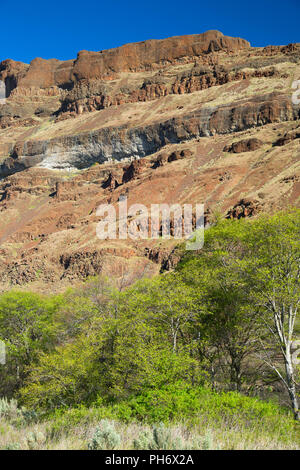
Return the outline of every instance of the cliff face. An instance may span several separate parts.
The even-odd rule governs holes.
[[[8,59],[0,64],[0,79],[6,83],[7,103],[0,105],[0,279],[4,285],[30,283],[39,286],[51,283],[55,290],[58,279],[61,286],[101,272],[121,277],[128,270],[128,282],[144,274],[153,274],[163,266],[172,267],[177,256],[171,254],[175,243],[147,241],[99,241],[95,234],[97,221],[96,208],[102,202],[117,203],[119,197],[126,194],[130,201],[148,205],[156,202],[205,203],[208,219],[216,208],[229,217],[242,217],[299,204],[299,133],[300,107],[292,101],[292,82],[300,78],[300,44],[254,48],[244,39],[226,37],[216,30],[202,34],[147,41],[100,52],[80,51],[75,60],[65,61],[36,59],[29,65]]]
[[[130,128],[123,126],[112,126],[85,133],[60,137],[49,140],[35,140],[21,141],[11,146],[10,155],[0,166],[0,175],[5,176],[35,166],[52,169],[81,169],[90,167],[93,163],[103,163],[113,159],[121,162],[125,158],[140,158],[152,154],[169,143],[177,144],[181,142],[201,137],[213,136],[217,134],[227,134],[265,125],[272,123],[298,120],[300,116],[298,107],[293,105],[289,98],[279,93],[271,93],[234,105],[214,107],[206,107],[195,112],[161,122]]]
[[[216,51],[232,52],[251,47],[249,43],[243,39],[228,37],[217,31],[209,31],[203,34],[182,36],[159,40],[150,40],[132,44],[128,44],[117,48],[98,52],[80,51],[76,60],[65,61],[36,59],[31,62],[30,66],[10,60],[2,62],[1,73],[1,80],[9,77],[15,81],[16,86],[47,88],[53,86],[66,87],[72,83],[85,79],[110,79],[115,74],[122,72],[131,72],[155,69],[160,66],[175,64],[182,59],[188,59]]]

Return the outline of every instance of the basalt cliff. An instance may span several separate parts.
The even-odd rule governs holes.
[[[292,99],[295,90],[291,87],[300,77],[300,44],[254,48],[244,39],[227,37],[215,30],[201,34],[146,41],[99,52],[80,51],[76,59],[67,61],[35,59],[29,65],[9,59],[0,62],[0,80],[5,88],[6,97],[0,104],[0,277],[2,290],[16,285],[56,291],[95,275],[101,274],[114,277],[126,286],[141,276],[151,276],[163,269],[171,269],[177,263],[176,245],[179,240],[118,240],[99,240],[95,234],[99,219],[97,209],[101,203],[117,205],[122,196],[127,196],[129,205],[204,203],[206,223],[211,223],[216,212],[230,218],[251,217],[263,211],[271,212],[300,204],[300,99]]]

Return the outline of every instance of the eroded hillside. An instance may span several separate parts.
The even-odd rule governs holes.
[[[292,83],[300,77],[300,44],[252,49],[246,40],[225,37],[220,32],[212,31],[202,34],[134,44],[107,51],[94,52],[80,51],[75,61],[64,61],[36,59],[29,65],[8,60],[0,63],[0,79],[6,83],[7,99],[0,107],[0,209],[1,215],[0,238],[0,277],[3,289],[16,284],[38,289],[62,289],[68,284],[81,281],[88,276],[102,273],[120,278],[126,284],[141,276],[155,274],[162,268],[170,269],[177,261],[173,250],[178,240],[100,240],[96,237],[97,207],[102,203],[117,203],[122,195],[128,196],[128,204],[139,203],[148,206],[155,203],[204,203],[207,223],[216,209],[229,217],[253,216],[261,211],[271,212],[292,205],[299,205],[300,187],[300,107],[292,101]]]

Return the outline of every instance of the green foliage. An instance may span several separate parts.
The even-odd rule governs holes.
[[[86,406],[81,405],[76,408],[66,409],[57,409],[49,415],[44,416],[44,419],[50,419],[51,425],[48,426],[47,433],[50,439],[55,439],[59,437],[62,433],[67,434],[73,430],[77,426],[85,426],[96,423],[104,419],[112,417],[111,409],[108,407],[100,407],[102,408],[91,407],[87,408]]]
[[[225,429],[227,433],[237,429],[243,434],[249,432],[268,436],[286,443],[299,439],[299,432],[295,426],[292,415],[284,409],[272,402],[267,402],[254,398],[244,396],[236,392],[226,392],[218,393],[204,387],[188,387],[183,383],[179,383],[160,390],[153,390],[138,396],[132,397],[114,405],[102,405],[98,408],[81,406],[75,409],[57,411],[46,419],[51,420],[51,428],[47,431],[50,439],[56,438],[65,433],[71,433],[76,426],[85,427],[104,419],[128,423],[139,422],[153,426],[151,431],[146,427],[133,442],[133,449],[184,449],[185,445],[180,438],[170,434],[170,425],[180,422],[185,424],[189,429],[194,427],[206,430],[204,436],[191,442],[189,448],[206,449],[216,448],[217,444],[213,440],[211,430]]]
[[[26,409],[18,410],[15,402],[3,401],[0,407],[14,410],[20,422],[37,419],[32,409],[54,419],[48,433],[54,436],[83,422],[101,423],[103,419],[145,422],[154,427],[155,433],[142,435],[134,441],[134,448],[166,448],[172,446],[166,425],[180,420],[206,425],[266,429],[283,437],[292,433],[292,422],[286,410],[273,403],[245,396],[254,389],[258,395],[268,393],[277,377],[270,373],[262,355],[266,353],[270,364],[285,378],[284,359],[289,351],[288,343],[297,338],[297,309],[300,302],[299,271],[300,247],[300,210],[249,220],[230,221],[217,218],[215,225],[206,231],[204,248],[199,253],[186,252],[175,271],[149,280],[143,280],[120,292],[105,278],[89,279],[80,289],[67,291],[64,295],[50,297],[15,291],[0,295],[0,337],[7,346],[7,364],[0,369],[0,394],[9,398],[16,397]],[[99,447],[113,445],[105,442],[105,429],[100,427],[89,445]],[[282,336],[274,327],[274,312],[281,312]],[[208,434],[197,446],[201,448],[211,448],[213,444]],[[293,371],[292,381],[297,384],[297,371]],[[283,362],[277,362],[278,353],[282,354]],[[281,403],[292,395],[284,394]]]
[[[11,291],[0,296],[0,339],[5,342],[7,359],[5,365],[0,368],[0,394],[11,397],[18,388],[23,385],[24,380],[27,375],[27,368],[33,363],[37,361],[39,354],[43,351],[49,351],[54,343],[56,334],[56,328],[52,321],[54,313],[60,302],[60,297],[44,297],[36,294],[16,291]]]
[[[199,354],[206,359],[213,383],[217,380],[216,369],[226,376],[231,387],[241,391],[245,383],[251,378],[254,382],[259,379],[257,371],[262,364],[266,364],[275,372],[289,392],[292,407],[298,409],[291,395],[296,396],[295,385],[297,379],[291,363],[287,363],[291,350],[291,343],[296,337],[296,318],[299,313],[300,291],[299,261],[300,257],[300,211],[296,209],[270,216],[265,215],[253,220],[226,221],[220,222],[206,233],[205,246],[200,255],[187,253],[177,269],[187,284],[200,292],[199,301],[203,313],[199,331],[202,340],[199,346]],[[286,370],[275,359],[280,353]],[[249,369],[249,362],[254,364],[253,370]]]
[[[199,362],[190,355],[188,346],[178,343],[174,351],[174,341],[169,326],[172,327],[173,316],[179,319],[177,335],[182,331],[188,320],[184,316],[184,308],[180,314],[171,305],[166,324],[164,314],[160,313],[163,308],[159,306],[159,311],[155,311],[151,296],[156,287],[142,282],[134,291],[128,291],[124,294],[113,293],[109,299],[103,297],[103,289],[87,289],[89,298],[71,295],[73,309],[67,308],[67,316],[59,320],[60,325],[64,324],[71,335],[72,341],[56,347],[55,351],[49,354],[41,353],[39,357],[39,363],[31,373],[26,385],[21,389],[20,396],[27,406],[42,409],[54,409],[58,407],[71,406],[75,403],[91,403],[98,396],[103,396],[108,400],[119,400],[148,388],[159,388],[167,384],[181,380],[196,384],[204,383],[205,374],[199,366]],[[149,301],[148,313],[146,304],[140,302],[147,297]],[[61,312],[66,312],[64,305]]]
[[[248,427],[261,425],[270,429],[274,427],[283,434],[292,430],[293,426],[293,421],[286,411],[272,402],[266,402],[255,398],[247,397],[236,392],[222,392],[218,393],[204,387],[188,387],[182,383],[178,383],[167,387],[161,390],[150,390],[112,407],[111,412],[113,417],[129,422],[133,420],[149,423],[164,423],[175,422],[179,420],[194,422],[202,421],[217,426],[225,422],[230,427],[237,425]]]

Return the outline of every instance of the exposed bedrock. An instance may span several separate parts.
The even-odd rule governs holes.
[[[275,122],[293,121],[300,118],[300,108],[292,103],[290,97],[276,93],[272,93],[235,104],[217,107],[204,107],[191,114],[185,115],[142,127],[130,128],[126,126],[102,128],[96,131],[73,136],[66,136],[46,141],[33,141],[19,142],[11,150],[11,156],[6,159],[0,167],[0,178],[33,166],[38,166],[51,169],[86,168],[97,162],[101,163],[111,160],[119,161],[128,158],[141,158],[151,154],[170,143],[178,143],[198,137],[232,133]]]
[[[76,60],[60,61],[56,59],[46,60],[39,58],[34,59],[29,65],[9,60],[3,61],[0,65],[0,79],[10,83],[12,89],[18,86],[34,86],[44,88],[54,86],[65,87],[79,80],[97,78],[109,78],[115,74],[123,71],[150,70],[157,64],[163,65],[173,63],[183,58],[190,58],[216,51],[234,52],[251,47],[249,42],[243,39],[224,36],[220,31],[209,31],[200,34],[172,37],[167,39],[142,41],[138,43],[128,44],[109,50],[95,52],[82,50],[78,52]]]
[[[103,80],[91,79],[92,80],[83,79],[76,83],[72,89],[64,94],[61,99],[61,107],[56,113],[59,119],[63,119],[87,112],[104,109],[113,106],[117,106],[125,103],[142,102],[151,101],[172,94],[180,94],[191,93],[235,81],[245,80],[253,78],[269,78],[279,76],[279,72],[273,67],[266,67],[261,70],[257,68],[251,60],[248,64],[236,65],[231,68],[227,68],[217,65],[212,67],[196,64],[188,71],[181,73],[177,73],[170,77],[168,73],[159,72],[151,78],[148,78],[141,83],[139,87],[135,84],[130,87],[120,87],[117,93],[110,88]],[[243,70],[248,66],[249,70]]]

